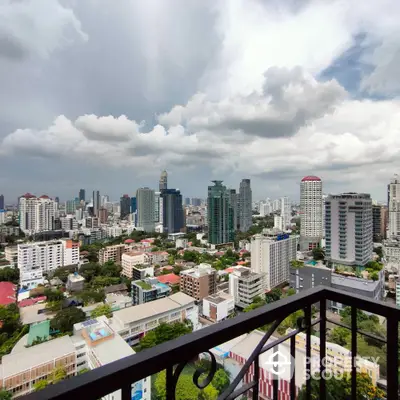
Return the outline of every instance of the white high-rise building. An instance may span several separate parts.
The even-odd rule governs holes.
[[[372,259],[373,245],[373,227],[372,202],[369,194],[344,193],[339,195],[329,195],[325,203],[325,208],[326,216],[325,220],[326,232],[326,259],[335,264],[352,265],[357,265],[362,266]]]
[[[40,232],[54,230],[54,224],[55,212],[57,207],[56,202],[49,198],[48,196],[44,195],[39,198],[29,193],[27,193],[19,199],[19,211],[20,227],[23,232],[28,235]]]
[[[239,202],[239,227],[240,231],[245,232],[249,230],[252,225],[252,192],[250,184],[250,179],[242,179],[241,183],[240,183],[238,200]]]
[[[70,265],[74,265],[79,263],[79,242],[75,242],[70,239],[62,239],[43,242],[37,242],[18,245],[18,260],[17,264],[20,271],[20,282],[21,286],[25,286],[31,288],[35,287],[39,284],[43,284],[44,280],[44,275],[53,271],[60,267]]]
[[[290,275],[290,262],[296,259],[298,237],[294,235],[285,234],[274,230],[270,230],[263,234],[253,236],[251,240],[251,270],[257,273],[266,273],[265,281],[267,291],[283,283],[289,281]]]
[[[396,173],[388,186],[388,210],[389,212],[388,231],[387,235],[388,239],[396,238],[396,237],[400,236],[400,181],[399,177]]]
[[[154,216],[155,212],[155,192],[151,189],[146,187],[144,188],[139,188],[136,193],[137,209],[137,226],[147,232],[153,232],[155,228]]]
[[[300,244],[301,250],[311,250],[319,246],[322,238],[323,238],[323,206],[322,183],[321,178],[314,176],[306,176],[301,180],[300,187]]]

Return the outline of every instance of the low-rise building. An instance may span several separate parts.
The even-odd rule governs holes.
[[[235,269],[229,276],[229,292],[234,299],[235,305],[241,308],[245,308],[252,303],[254,298],[259,296],[263,296],[265,292],[265,276],[264,274],[252,272],[250,268],[245,267],[241,267]]]
[[[182,322],[187,319],[192,322],[194,330],[198,329],[199,325],[198,318],[198,308],[195,303],[195,299],[183,293],[179,292],[168,297],[139,305],[127,308],[114,312],[110,322],[113,329],[117,332],[131,345],[136,345],[143,336],[148,332],[154,329],[162,323]]]
[[[132,293],[132,299],[133,305],[137,305],[145,303],[166,297],[171,293],[171,289],[168,285],[161,283],[156,279],[147,278],[147,279],[132,281],[131,289]]]
[[[106,263],[108,261],[112,261],[120,266],[122,262],[122,256],[125,252],[126,247],[125,244],[117,244],[119,245],[108,246],[99,250],[99,263],[102,264]]]
[[[214,294],[216,292],[217,280],[217,271],[208,264],[203,263],[194,268],[182,271],[181,270],[180,277],[180,290],[185,293],[199,301],[210,295]]]
[[[219,322],[227,318],[234,311],[235,305],[234,299],[231,295],[222,292],[203,298],[202,311],[203,315],[207,318],[214,322]]]
[[[85,278],[77,273],[73,273],[68,275],[68,279],[66,285],[67,290],[70,292],[76,292],[81,291],[85,288],[84,287]]]
[[[129,253],[124,253],[121,258],[122,264],[122,274],[129,278],[138,279],[142,279],[140,278],[134,277],[132,271],[134,266],[149,264],[149,256],[144,252],[127,252]]]
[[[132,306],[132,298],[133,297],[122,294],[114,293],[108,293],[110,294],[106,294],[106,296],[105,303],[110,305],[112,311],[116,311],[122,309]]]
[[[128,289],[126,285],[127,284],[122,283],[122,284],[111,285],[104,288],[104,291],[106,295],[109,294],[115,294],[124,295],[128,295]]]
[[[5,249],[5,259],[13,266],[17,266],[18,262],[18,247],[16,246],[6,246]]]
[[[178,287],[180,283],[180,277],[177,275],[173,273],[168,273],[170,274],[161,275],[156,277],[156,278],[159,282],[168,285],[173,286],[177,285]]]

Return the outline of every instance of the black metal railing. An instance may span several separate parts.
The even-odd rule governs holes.
[[[357,400],[357,366],[354,359],[357,354],[357,333],[385,342],[387,347],[387,400],[398,399],[398,323],[400,319],[400,310],[393,306],[361,296],[354,297],[346,292],[320,286],[286,298],[252,311],[199,330],[171,341],[133,355],[75,377],[50,386],[43,390],[23,397],[27,400],[50,399],[58,400],[83,399],[97,399],[119,390],[121,391],[121,400],[131,400],[131,392],[132,384],[166,369],[166,400],[175,400],[175,391],[178,380],[187,363],[195,359],[202,353],[207,353],[211,359],[209,371],[197,370],[193,376],[193,381],[198,388],[202,389],[210,384],[217,369],[215,355],[209,350],[232,339],[266,325],[271,324],[268,330],[250,355],[237,376],[233,378],[228,388],[219,396],[219,400],[239,398],[246,393],[253,399],[259,399],[259,359],[260,355],[286,341],[290,341],[290,353],[294,360],[296,356],[296,336],[300,331],[306,334],[306,359],[305,372],[309,377],[311,370],[311,335],[313,327],[319,323],[320,337],[319,372],[322,377],[325,369],[327,323],[338,325],[351,330],[351,352],[353,360],[351,368],[351,394],[349,399]],[[387,332],[386,339],[359,330],[357,324],[357,309],[385,317],[387,321]],[[326,314],[328,301],[334,301],[351,307],[351,327],[329,319]],[[298,319],[297,329],[271,343],[267,343],[274,331],[285,318],[299,310],[304,310],[304,316]],[[319,399],[327,399],[326,381],[321,379],[319,385]],[[297,398],[294,372],[289,383],[291,400]],[[238,386],[251,367],[254,372],[251,381]],[[306,380],[305,397],[310,400],[312,392],[311,380]],[[274,379],[272,399],[278,399],[278,389],[279,379]],[[312,305],[319,307],[319,318],[312,320]]]

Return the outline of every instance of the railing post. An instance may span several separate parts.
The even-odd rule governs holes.
[[[310,378],[306,380],[306,398],[307,400],[311,399],[311,310],[311,306],[307,306],[304,310],[306,329],[306,376]]]
[[[357,353],[357,309],[355,306],[351,306],[351,364],[351,399],[356,400],[357,398],[357,367],[356,363]]]
[[[393,315],[387,319],[387,398],[391,400],[394,399],[398,399],[399,382],[398,375],[398,353],[399,349],[398,342],[398,322],[397,318]]]
[[[291,366],[292,372],[292,374],[290,384],[290,398],[291,400],[295,400],[296,398],[296,383],[295,379],[296,373],[295,365],[296,351],[296,336],[292,336],[290,339],[290,343],[291,361],[294,364]]]
[[[253,400],[258,400],[259,398],[259,356],[257,356],[254,361],[254,381],[256,384],[253,388]]]
[[[275,374],[273,376],[273,400],[278,400],[279,396],[278,397],[279,383],[279,376]],[[278,356],[279,346],[275,346],[273,349],[274,357],[274,362],[279,362]]]
[[[326,384],[325,377],[326,355],[326,300],[325,298],[320,301],[320,379],[320,394],[319,399],[326,399]]]
[[[166,370],[166,400],[175,400],[175,389],[173,371],[173,365],[169,366],[168,366]]]

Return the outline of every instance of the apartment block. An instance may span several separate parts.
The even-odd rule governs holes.
[[[326,259],[334,265],[348,265],[353,266],[357,265],[362,266],[372,259],[373,245],[373,230],[372,201],[369,194],[346,193],[338,195],[331,195],[326,199],[325,206],[326,248]]]
[[[5,258],[11,265],[16,266],[17,266],[18,262],[18,247],[16,246],[6,246],[5,249]]]
[[[295,235],[290,235],[274,230],[267,230],[262,234],[253,236],[251,240],[251,268],[253,272],[265,274],[265,278],[266,290],[268,291],[281,284],[289,281],[289,276],[290,262],[296,259],[297,249],[297,245],[299,241],[299,237]]]
[[[186,319],[191,321],[195,330],[199,328],[198,315],[198,308],[195,303],[195,299],[183,293],[179,292],[168,297],[113,312],[113,317],[110,321],[112,329],[116,332],[131,345],[136,345],[143,336],[148,332],[154,329],[162,323],[182,322]]]
[[[388,208],[383,205],[372,205],[373,228],[373,242],[382,242],[386,237],[387,230],[388,224]]]
[[[180,277],[180,290],[183,292],[199,301],[210,295],[214,294],[216,292],[217,280],[217,271],[208,264],[203,263],[194,268],[182,271],[181,270]]]
[[[70,239],[61,239],[44,242],[38,242],[23,244],[19,244],[17,249],[18,253],[18,260],[17,264],[20,271],[20,280],[21,286],[26,286],[30,288],[36,287],[37,284],[43,284],[44,274],[48,274],[63,266],[78,264],[79,260],[79,243],[75,242]]]
[[[140,279],[144,278],[142,276],[136,277],[133,276],[133,267],[141,265],[147,265],[150,261],[150,257],[144,252],[130,252],[122,254],[121,260],[122,270],[122,274],[129,278]],[[154,271],[153,273],[150,277],[154,275]]]
[[[254,298],[258,296],[264,297],[266,284],[265,282],[266,274],[260,273],[252,272],[250,268],[245,267],[241,267],[234,270],[229,276],[229,294],[233,297],[235,305],[241,308],[245,308],[252,303]]]
[[[166,297],[170,294],[172,290],[168,285],[161,283],[156,279],[147,278],[147,279],[133,281],[131,287],[132,295],[132,299],[133,305],[143,304],[152,301]]]
[[[126,248],[125,244],[120,244],[118,245],[110,246],[100,249],[99,254],[99,263],[102,264],[106,263],[108,261],[112,261],[120,266],[122,262],[122,256],[125,252]]]

